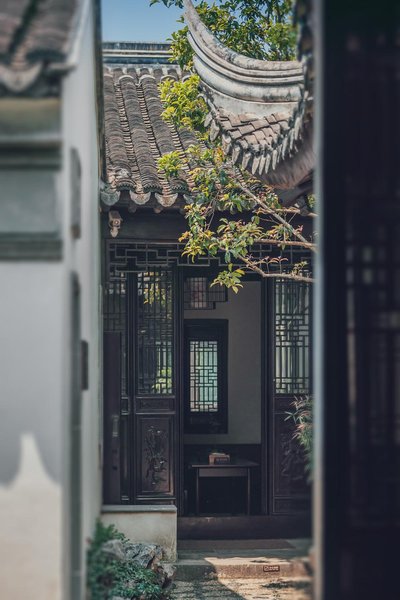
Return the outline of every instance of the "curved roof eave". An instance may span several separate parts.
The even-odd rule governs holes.
[[[289,161],[291,165],[296,154],[301,150],[302,138],[311,139],[309,130],[312,122],[309,93],[305,88],[303,65],[297,61],[271,61],[254,59],[241,55],[226,47],[207,29],[190,0],[184,0],[186,22],[188,26],[188,38],[194,52],[194,67],[200,78],[205,98],[210,108],[208,123],[211,127],[211,139],[221,135],[225,152],[232,156],[234,162],[249,170],[257,177],[271,183],[277,187],[285,188],[293,186],[293,177],[288,178],[289,170],[281,168],[282,164]],[[299,162],[305,169],[312,168],[312,158],[308,144],[306,161],[302,158]],[[299,178],[308,174],[301,172]]]

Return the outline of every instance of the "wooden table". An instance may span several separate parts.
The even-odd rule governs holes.
[[[197,517],[199,515],[200,493],[200,479],[205,478],[227,478],[236,477],[246,478],[247,482],[247,514],[250,515],[251,493],[251,469],[258,466],[258,463],[243,459],[237,459],[228,464],[215,464],[211,465],[206,463],[194,463],[189,466],[196,471],[196,503],[195,508]]]

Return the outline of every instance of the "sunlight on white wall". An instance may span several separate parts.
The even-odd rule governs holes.
[[[44,600],[57,600],[61,598],[61,488],[48,475],[41,461],[34,437],[30,434],[24,434],[21,438],[21,459],[18,473],[11,484],[7,486],[0,486],[0,514],[8,516],[0,520],[0,567],[1,597],[8,600],[24,600],[28,598]]]

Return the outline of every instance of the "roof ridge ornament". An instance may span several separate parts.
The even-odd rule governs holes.
[[[111,184],[100,179],[99,185],[100,191],[100,199],[103,204],[110,207],[117,203],[119,199],[119,191],[116,191],[111,185]]]

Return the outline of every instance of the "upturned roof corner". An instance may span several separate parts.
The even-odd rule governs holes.
[[[201,88],[210,110],[207,122],[212,140],[221,135],[224,150],[236,164],[251,171],[254,175],[278,189],[289,189],[308,178],[313,169],[315,159],[312,147],[312,99],[308,88],[305,84],[305,74],[304,63],[297,61],[272,61],[253,59],[239,54],[223,45],[205,26],[190,0],[184,0],[186,22],[188,26],[188,38],[194,52],[194,66],[201,80]]]

